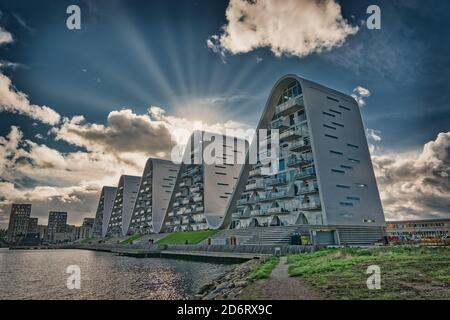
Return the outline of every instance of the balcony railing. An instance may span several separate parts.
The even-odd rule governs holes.
[[[251,177],[255,177],[263,175],[262,174],[262,170],[261,168],[257,168],[257,169],[252,170],[249,172],[249,176]]]
[[[246,185],[245,190],[248,191],[256,190],[260,190],[265,188],[265,184],[264,181],[257,181],[257,182],[250,184]]]
[[[303,195],[305,194],[309,194],[316,193],[319,191],[318,185],[315,183],[312,187],[308,187],[300,188],[299,193]]]
[[[292,156],[288,158],[288,160],[287,164],[289,167],[302,166],[313,163],[311,159],[308,159],[302,156]]]
[[[295,112],[304,108],[302,96],[298,96],[296,97],[291,99],[287,101],[280,105],[276,106],[275,110],[275,114],[283,116]]]
[[[285,184],[287,183],[287,179],[286,176],[282,176],[278,177],[269,179],[266,180],[266,185],[269,186],[273,186]]]
[[[203,200],[203,197],[201,196],[196,196],[193,198],[194,202],[199,202]]]
[[[301,152],[307,150],[311,148],[311,145],[309,139],[302,139],[291,144],[289,148],[290,151],[297,152]]]
[[[320,210],[321,208],[321,204],[317,202],[310,202],[308,203],[304,203],[300,205],[300,209],[303,210]]]
[[[273,214],[289,214],[289,211],[287,209],[280,207],[274,207],[276,208],[272,208],[268,209],[268,213]]]
[[[314,177],[316,174],[315,168],[311,167],[309,168],[307,168],[300,171],[295,174],[295,179],[306,179]]]
[[[284,117],[282,117],[272,121],[269,126],[270,129],[276,129],[280,130],[285,129],[289,127],[289,119]]]
[[[299,139],[302,135],[302,130],[299,128],[292,128],[283,132],[279,135],[279,140],[282,141],[290,141],[295,139]]]

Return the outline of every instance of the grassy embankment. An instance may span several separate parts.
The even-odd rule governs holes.
[[[126,239],[122,241],[121,240],[121,244],[129,244],[136,240],[137,240],[143,236],[140,234],[134,234],[132,235]]]
[[[278,264],[280,260],[278,256],[273,256],[262,262],[255,268],[250,275],[251,278],[256,279],[268,279],[270,276],[273,270]]]
[[[201,230],[203,231],[181,232],[176,232],[168,234],[167,236],[161,239],[156,242],[158,244],[197,244],[210,237],[217,233],[217,230]]]
[[[329,248],[306,254],[288,256],[289,272],[290,276],[297,276],[321,291],[326,298],[337,299],[450,299],[450,249],[426,247],[401,246],[396,247],[364,248]],[[379,265],[381,273],[381,290],[368,290],[366,281],[369,276],[366,272],[368,265]]]

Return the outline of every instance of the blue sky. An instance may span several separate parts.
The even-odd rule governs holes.
[[[166,116],[205,121],[212,124],[233,121],[250,126],[256,126],[271,88],[278,78],[287,73],[294,73],[349,94],[358,86],[368,89],[370,94],[361,110],[365,127],[376,130],[381,139],[368,141],[374,146],[373,155],[419,154],[427,142],[434,141],[439,133],[449,131],[450,115],[450,51],[448,14],[450,5],[447,1],[428,1],[425,7],[417,1],[375,1],[381,8],[381,30],[368,30],[360,21],[367,19],[366,9],[373,1],[338,1],[343,17],[349,25],[360,28],[357,32],[346,37],[343,42],[324,52],[315,52],[301,57],[287,54],[276,56],[268,47],[258,47],[244,53],[226,53],[225,62],[207,46],[207,39],[214,34],[222,34],[221,28],[228,23],[225,13],[230,2],[201,0],[191,1],[8,1],[0,0],[0,26],[12,34],[15,41],[0,46],[0,61],[20,64],[14,67],[1,67],[0,72],[9,78],[16,90],[25,93],[32,104],[50,107],[63,117],[84,116],[86,123],[106,126],[109,112],[127,108],[137,115],[145,115],[149,106],[158,106],[165,110]],[[25,139],[61,153],[93,152],[92,146],[48,134],[52,126],[22,114],[0,111],[0,136],[5,137],[11,132],[11,126],[19,127]],[[81,186],[80,181],[63,184],[41,177],[12,177],[12,169],[5,169],[2,179],[22,188],[45,186],[63,188]],[[73,31],[66,28],[66,7],[71,4],[79,4],[82,14],[82,30]],[[85,211],[92,210],[93,199]],[[42,217],[47,207],[42,206]]]

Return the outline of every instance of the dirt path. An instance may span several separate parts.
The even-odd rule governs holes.
[[[319,292],[307,284],[299,278],[295,277],[289,277],[288,272],[287,257],[281,257],[280,261],[276,268],[273,271],[269,279],[257,281],[245,289],[240,298],[263,300],[317,300],[322,298]]]

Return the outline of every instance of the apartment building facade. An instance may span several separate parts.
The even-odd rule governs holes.
[[[107,232],[109,222],[114,204],[114,201],[117,189],[116,187],[104,186],[102,189],[99,200],[96,213],[95,218],[92,234],[95,237],[105,237]]]
[[[9,222],[7,234],[7,241],[12,244],[16,244],[22,241],[26,235],[28,231],[29,220],[31,213],[31,204],[12,204]]]
[[[189,138],[171,197],[168,206],[163,230],[167,232],[204,230],[210,228],[215,229],[223,227],[226,222],[226,209],[235,186],[242,166],[237,160],[242,158],[243,162],[247,148],[247,144],[245,140],[202,131],[195,131]],[[216,150],[209,153],[212,149]]]
[[[67,212],[50,211],[49,213],[47,233],[49,243],[50,242],[62,242],[66,239],[64,238],[67,230]]]
[[[109,225],[105,236],[125,236],[127,235],[133,211],[140,185],[141,177],[139,176],[122,175],[120,178],[115,196],[110,218],[107,225]]]
[[[136,202],[134,207],[129,229],[128,233],[139,233],[143,234],[158,233],[162,230],[164,220],[168,206],[179,170],[179,165],[172,162],[172,161],[153,158],[149,158],[146,163],[143,173]]]
[[[259,150],[257,164],[244,166],[227,212],[232,215],[231,228],[301,225],[324,226],[358,226],[372,228],[379,231],[381,236],[385,221],[360,112],[358,105],[352,97],[294,75],[286,75],[277,82],[271,92],[257,129],[267,129],[269,138],[272,132],[279,136],[279,158],[275,174],[263,174],[267,165],[262,163],[262,159],[267,156],[267,149]]]

